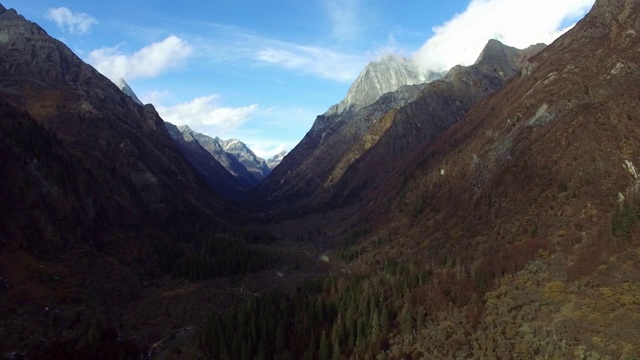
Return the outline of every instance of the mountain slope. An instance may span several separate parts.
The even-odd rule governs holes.
[[[409,85],[387,94],[382,99],[371,105],[362,109],[355,114],[347,112],[336,115],[319,115],[311,129],[295,148],[291,150],[283,160],[253,192],[256,202],[264,206],[287,206],[308,197],[317,191],[345,152],[358,141],[375,122],[385,113],[395,108],[406,104],[417,97],[424,85]]]
[[[597,0],[591,12],[571,30],[528,61],[520,75],[491,96],[475,105],[462,121],[406,161],[400,174],[364,196],[366,205],[355,222],[373,224],[376,234],[352,251],[361,254],[356,264],[375,269],[381,260],[391,258],[400,263],[416,262],[416,268],[427,267],[430,277],[404,298],[417,299],[426,314],[424,327],[411,334],[394,336],[393,344],[414,344],[393,346],[398,353],[433,354],[443,358],[501,358],[513,356],[558,358],[587,357],[632,358],[640,353],[637,328],[639,303],[635,299],[640,279],[640,240],[636,210],[638,205],[636,165],[640,152],[635,145],[640,139],[640,84],[640,66],[636,58],[640,42],[640,4],[632,0]]]
[[[238,208],[217,196],[198,175],[171,138],[162,120],[151,105],[141,106],[108,79],[83,62],[62,43],[52,38],[39,26],[0,5],[0,194],[0,314],[1,351],[31,358],[95,358],[117,353],[121,356],[139,358],[140,351],[189,323],[197,323],[206,311],[201,304],[214,302],[211,298],[191,307],[183,289],[195,283],[183,281],[252,272],[274,263],[247,243],[246,238],[233,224],[248,218]],[[177,291],[180,307],[170,305],[177,297],[162,297],[163,292]],[[184,306],[199,309],[178,315],[175,310]],[[217,286],[216,292],[225,293],[226,287]]]
[[[519,73],[527,58],[545,47],[541,44],[522,50],[506,46],[495,40],[489,40],[475,64],[467,67],[458,66],[449,71],[443,79],[429,84],[417,99],[406,105],[385,114],[381,121],[345,154],[324,184],[325,194],[333,190],[335,194],[330,202],[338,204],[349,198],[357,198],[358,192],[364,192],[370,187],[376,187],[385,182],[388,176],[392,176],[401,170],[405,159],[412,156],[420,147],[432,141],[460,120],[477,102],[498,89],[507,81]],[[371,177],[372,172],[377,176]]]
[[[498,88],[521,68],[525,57],[539,48],[523,51],[507,47],[496,41],[490,41],[476,64],[466,68],[454,67],[445,78],[428,84],[405,86],[384,95],[374,103],[353,114],[349,112],[340,115],[320,116],[305,137],[257,189],[267,206],[292,210],[292,205],[298,206],[296,212],[340,206],[344,200],[351,202],[357,199],[365,183],[369,186],[396,171],[398,161],[411,154],[415,147],[432,140],[462,118],[474,103]],[[346,174],[355,181],[346,180],[341,185],[336,185]],[[360,170],[347,171],[357,162]]]

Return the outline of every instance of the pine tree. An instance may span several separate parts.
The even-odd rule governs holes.
[[[380,322],[379,317],[377,313],[374,313],[372,318],[371,321],[371,337],[374,341],[378,340],[381,334]]]
[[[339,360],[341,357],[340,342],[337,338],[332,341],[332,360]]]
[[[387,335],[388,327],[389,329],[390,319],[389,312],[387,306],[383,304],[382,307],[382,312],[380,318],[380,324],[381,334],[383,338]]]
[[[402,311],[400,317],[400,327],[403,334],[404,335],[408,335],[412,333],[413,329],[413,323],[410,311],[409,310],[408,306],[405,306]]]
[[[358,322],[357,330],[356,343],[356,347],[361,350],[364,346],[367,339],[367,335],[365,321],[366,320],[362,319]]]
[[[319,348],[318,353],[318,360],[330,360],[330,353],[329,344],[326,336],[325,331],[323,331],[321,336]]]
[[[333,344],[342,340],[344,336],[344,331],[342,318],[342,314],[340,312],[333,326],[331,340]]]

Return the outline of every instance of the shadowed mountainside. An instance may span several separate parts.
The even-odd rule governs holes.
[[[248,274],[273,265],[276,258],[254,248],[252,241],[270,239],[268,234],[236,228],[237,222],[246,220],[246,214],[213,193],[185,158],[171,138],[162,120],[151,105],[141,106],[105,77],[83,62],[62,43],[52,38],[39,26],[0,5],[0,227],[0,325],[1,351],[62,351],[41,357],[92,358],[104,352],[139,357],[140,347],[163,337],[185,322],[173,313],[179,308],[135,313],[135,309],[167,302],[159,294],[171,288],[180,294],[184,285],[173,279],[204,280],[215,277]],[[210,294],[197,305],[222,303],[206,288],[201,294]],[[192,323],[202,316],[197,310],[186,315]],[[187,298],[181,308],[192,306]],[[161,315],[165,321],[156,323]]]

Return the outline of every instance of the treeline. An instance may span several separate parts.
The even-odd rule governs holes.
[[[315,281],[308,280],[298,287],[295,292],[289,294],[279,293],[250,298],[223,314],[215,313],[211,315],[200,335],[200,345],[208,357],[219,359],[299,359],[320,360],[339,359],[351,356],[365,358],[389,349],[391,338],[398,334],[411,334],[417,326],[422,326],[426,313],[418,307],[410,292],[429,280],[431,273],[416,266],[389,261],[379,273],[365,276],[351,275],[333,275]]]
[[[409,346],[411,340],[442,312],[463,309],[465,328],[472,329],[478,325],[484,309],[481,297],[495,285],[495,279],[518,271],[540,251],[547,249],[546,242],[538,239],[528,239],[485,254],[476,254],[476,261],[464,261],[437,257],[407,261],[396,260],[388,258],[370,267],[370,271],[362,274],[341,274],[303,283],[293,292],[266,295],[252,298],[222,314],[214,312],[200,334],[200,345],[208,357],[219,359],[310,359],[374,358],[382,352],[393,358],[417,358],[424,355],[417,346]],[[342,250],[344,258],[358,257],[360,252],[357,246]]]
[[[278,260],[276,256],[264,250],[257,250],[253,244],[257,242],[268,242],[273,240],[271,233],[252,230],[234,230],[218,225],[211,224],[211,222],[194,215],[195,216],[182,216],[174,219],[166,226],[171,239],[165,240],[159,240],[153,244],[153,249],[162,270],[174,277],[192,280],[197,280],[221,276],[226,276],[246,274],[274,266]]]

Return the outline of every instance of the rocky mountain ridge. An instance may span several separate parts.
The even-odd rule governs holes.
[[[347,112],[337,115],[320,115],[303,140],[289,153],[285,159],[255,191],[263,203],[290,208],[297,202],[302,209],[321,208],[330,204],[334,206],[349,198],[354,199],[358,197],[354,189],[364,190],[361,181],[367,183],[375,182],[394,173],[399,160],[412,152],[414,148],[434,139],[462,118],[473,104],[497,89],[521,69],[526,58],[542,47],[536,46],[526,50],[518,50],[504,45],[496,41],[489,41],[475,65],[467,67],[455,67],[442,79],[426,84],[402,86],[397,90],[385,94],[372,104],[361,109],[354,114]],[[342,178],[361,179],[354,183],[337,184]],[[373,179],[368,175],[375,167],[377,176]],[[362,175],[352,175],[354,171],[361,171]]]
[[[182,126],[178,127],[170,123],[164,122],[169,133],[178,146],[185,157],[196,170],[201,177],[210,186],[212,190],[224,197],[229,198],[237,198],[253,186],[253,180],[249,175],[245,168],[232,156],[223,151],[220,147],[211,147],[209,143],[197,138],[199,134],[194,132],[187,126]]]
[[[165,123],[172,137],[192,164],[215,191],[221,194],[231,194],[236,197],[254,186],[268,174],[269,170],[263,159],[259,158],[243,143],[236,139],[224,141],[216,137],[215,139],[203,134],[194,131],[185,125],[177,127],[169,123]],[[124,79],[120,78],[115,84],[138,104],[143,105],[137,96]],[[204,149],[237,180],[237,184],[231,179],[201,151],[200,146]]]

